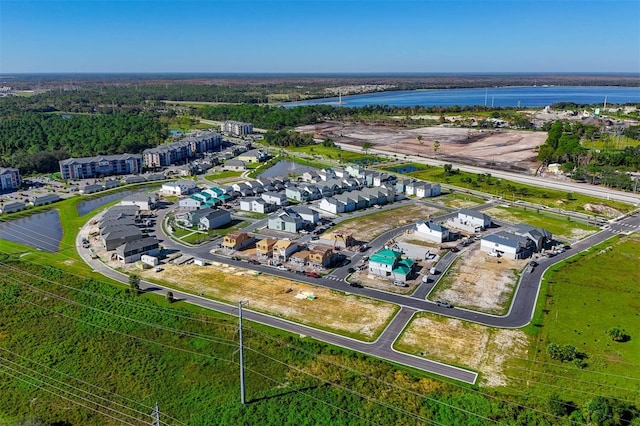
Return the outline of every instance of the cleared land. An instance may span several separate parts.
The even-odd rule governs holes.
[[[380,148],[400,154],[435,156],[441,159],[465,163],[473,163],[477,166],[493,164],[505,170],[536,170],[537,166],[535,149],[546,141],[546,132],[540,132],[509,130],[484,130],[438,126],[412,129],[361,124],[353,123],[325,122],[319,124],[297,127],[298,131],[309,133],[320,139],[330,138],[339,143],[347,143],[360,146],[366,142],[372,143],[375,148]],[[434,150],[434,141],[439,141],[439,149]]]
[[[215,263],[210,266],[203,267],[191,265],[178,266],[167,264],[162,272],[145,271],[141,273],[142,278],[151,280],[158,279],[180,289],[232,303],[242,300],[246,301],[249,309],[265,312],[290,320],[366,340],[373,340],[381,331],[397,308],[392,305],[334,291],[273,276],[261,275],[246,269],[232,267],[226,264]],[[307,296],[314,296],[315,300],[310,300]]]
[[[477,370],[481,373],[479,384],[486,386],[505,386],[508,381],[505,371],[505,361],[511,356],[525,356],[528,340],[526,335],[523,331],[497,329],[431,314],[421,313],[412,320],[394,346],[396,350],[416,355]]]
[[[331,234],[335,232],[352,233],[353,237],[361,241],[370,241],[379,235],[389,230],[409,224],[419,219],[423,220],[442,214],[442,210],[420,203],[415,203],[410,205],[358,217],[339,223],[337,227],[330,232],[322,235],[321,238],[332,239]]]
[[[516,260],[501,258],[494,258],[479,250],[479,243],[475,243],[463,251],[453,265],[429,295],[429,300],[445,300],[456,306],[493,314],[502,314],[506,312],[518,279],[518,273],[526,266],[527,260]]]

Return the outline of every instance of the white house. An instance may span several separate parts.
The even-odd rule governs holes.
[[[163,184],[161,188],[161,192],[165,195],[180,196],[189,194],[195,191],[197,188],[196,181],[183,179],[175,182],[168,182]]]
[[[461,223],[475,228],[481,230],[491,227],[492,222],[491,217],[487,215],[478,211],[469,209],[461,209],[458,213],[457,219]]]
[[[183,198],[178,201],[178,207],[183,210],[196,210],[201,209],[204,203],[202,200],[196,198],[186,197],[188,198]]]
[[[5,203],[2,205],[0,205],[0,213],[5,214],[16,212],[22,210],[24,210],[26,207],[25,203],[21,202],[14,202],[10,203]]]
[[[320,201],[319,206],[320,209],[334,214],[338,214],[344,212],[345,205],[334,198],[328,197],[329,198],[324,198]]]
[[[265,202],[277,205],[278,206],[284,206],[288,205],[288,201],[286,195],[282,193],[268,191],[261,194],[261,197]]]
[[[420,237],[433,242],[440,243],[448,241],[449,237],[449,230],[445,227],[432,221],[425,222],[420,220],[416,222],[414,233],[417,237]]]
[[[248,198],[240,200],[240,210],[245,211],[261,213],[269,213],[275,211],[276,207],[274,204],[267,203],[266,201],[261,198]]]
[[[482,252],[496,254],[506,258],[515,259],[527,258],[535,248],[535,244],[530,240],[528,238],[505,231],[501,231],[485,236],[481,240],[480,248]]]
[[[153,193],[144,193],[139,192],[130,195],[125,198],[121,200],[120,205],[136,205],[142,210],[150,211],[155,208],[158,200],[157,194]]]
[[[229,212],[225,210],[213,210],[200,218],[198,227],[205,230],[218,228],[231,222],[231,218]]]
[[[234,159],[230,159],[226,161],[225,161],[223,165],[223,169],[225,170],[238,171],[243,171],[247,169],[246,164],[244,161]]]
[[[316,211],[306,207],[302,206],[294,207],[287,210],[292,210],[296,213],[301,217],[303,221],[308,222],[314,224],[318,223],[319,219],[319,213]]]

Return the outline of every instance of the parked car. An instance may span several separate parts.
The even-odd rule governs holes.
[[[348,273],[352,273],[356,272],[356,269],[352,267],[351,266],[348,270]]]
[[[530,266],[534,267],[538,266],[538,262],[534,261],[531,261],[530,264]]]
[[[348,284],[352,287],[357,288],[363,288],[363,286],[357,282],[351,282]]]
[[[160,272],[164,270],[162,267],[158,267],[153,271],[158,272]]]
[[[305,272],[306,277],[319,278],[322,277],[317,272],[311,271]]]
[[[231,259],[235,261],[239,261],[242,260],[240,256],[232,256]]]
[[[439,306],[449,308],[453,308],[453,305],[448,302],[440,300],[439,300],[435,302],[437,306]]]
[[[311,238],[311,240],[319,240],[319,236],[317,235],[313,235]]]
[[[261,263],[257,260],[253,259],[249,259],[248,262],[249,263],[255,265],[260,265]]]
[[[276,267],[278,270],[285,271],[289,271],[289,270],[286,266],[282,265],[280,265]]]

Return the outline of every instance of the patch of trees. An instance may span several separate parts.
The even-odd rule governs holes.
[[[569,362],[573,361],[576,366],[580,368],[584,368],[587,366],[586,359],[588,358],[587,354],[578,351],[576,347],[572,345],[568,344],[561,345],[551,342],[547,347],[547,353],[551,359],[558,360],[562,362]]]
[[[26,113],[16,117],[0,121],[0,163],[18,168],[25,174],[40,172],[54,172],[58,170],[58,161],[65,158],[126,153],[140,153],[145,149],[157,145],[166,139],[168,132],[166,124],[160,123],[156,114],[148,111],[138,114],[88,115],[62,116],[58,114]]]
[[[265,133],[264,140],[267,144],[282,147],[293,147],[311,145],[315,144],[315,142],[312,135],[293,131],[281,130],[279,131],[269,131]]]

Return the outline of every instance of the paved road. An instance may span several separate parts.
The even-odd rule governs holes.
[[[478,174],[483,173],[491,173],[492,177],[505,179],[524,184],[533,184],[542,187],[564,191],[571,191],[577,193],[608,199],[626,202],[636,205],[640,205],[640,194],[635,194],[619,191],[604,187],[570,181],[559,181],[533,176],[486,168],[472,166],[413,155],[406,155],[406,161],[438,166],[442,166],[445,164],[452,164],[454,169],[460,168],[460,170]],[[376,148],[368,151],[369,153],[387,157],[394,158],[395,153]],[[340,148],[347,151],[360,152],[362,151],[361,147],[342,143],[336,143]]]
[[[420,293],[406,296],[369,288],[349,288],[339,275],[337,280],[324,278],[314,279],[280,271],[264,265],[251,265],[245,262],[231,260],[226,257],[209,253],[212,244],[190,248],[180,245],[167,238],[162,243],[164,247],[178,249],[184,253],[207,259],[226,263],[341,291],[346,291],[400,306],[400,310],[374,343],[366,343],[312,328],[257,312],[247,311],[245,317],[250,320],[292,332],[313,337],[319,340],[409,366],[469,383],[474,383],[478,376],[474,372],[435,362],[407,354],[397,352],[392,349],[393,343],[416,312],[426,311],[490,326],[505,328],[519,328],[529,323],[532,317],[543,273],[550,266],[610,237],[614,234],[636,231],[640,228],[640,216],[636,215],[611,224],[605,229],[573,245],[571,249],[553,258],[540,260],[539,265],[530,273],[524,273],[517,287],[509,312],[503,317],[456,308],[445,308],[426,301],[421,296],[424,290],[418,289]],[[233,315],[237,314],[234,306],[171,289],[149,282],[142,282],[141,289],[161,293],[171,290],[176,298],[207,308]],[[80,233],[77,239],[78,251],[85,261],[92,266],[94,270],[119,281],[128,282],[128,276],[109,268],[100,261],[90,259],[89,250],[81,248]],[[376,241],[386,241],[412,225],[388,231],[377,238]],[[156,235],[161,236],[161,223],[168,210],[159,210],[156,222]],[[481,210],[489,205],[476,207]],[[340,273],[344,272],[345,268],[341,268]]]

